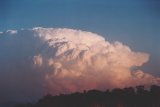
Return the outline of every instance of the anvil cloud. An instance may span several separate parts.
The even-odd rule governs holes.
[[[26,93],[35,92],[39,90],[43,90],[47,93],[57,94],[62,93],[68,93],[77,91],[81,91],[91,89],[98,89],[102,90],[116,88],[121,88],[130,86],[143,85],[148,86],[154,84],[160,85],[160,78],[152,76],[152,75],[138,69],[133,69],[140,67],[149,60],[149,54],[141,52],[135,52],[127,46],[120,42],[116,41],[112,43],[106,40],[101,36],[97,34],[89,32],[64,28],[41,28],[40,27],[36,28],[23,30],[9,30],[0,34],[0,63],[2,67],[0,69],[0,73],[4,76],[0,79],[4,82],[0,82],[1,86],[8,88],[12,87],[11,84],[15,84],[21,90],[26,89]],[[14,81],[11,82],[5,82],[6,78]],[[21,76],[24,79],[19,79]],[[27,92],[27,87],[30,90]],[[25,80],[21,82],[18,80]],[[33,89],[31,91],[31,85]],[[22,87],[18,86],[22,85]],[[10,90],[7,91],[10,92]]]

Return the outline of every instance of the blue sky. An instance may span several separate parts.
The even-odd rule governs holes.
[[[37,26],[46,27],[64,28],[64,27],[84,30],[94,32],[104,36],[107,39],[111,41],[115,41],[115,40],[123,42],[125,44],[130,46],[133,50],[138,51],[148,52],[151,56],[150,62],[144,66],[145,71],[152,72],[155,74],[160,75],[160,56],[159,58],[160,52],[160,11],[160,0],[0,0],[0,31],[4,31],[10,29],[32,28]]]

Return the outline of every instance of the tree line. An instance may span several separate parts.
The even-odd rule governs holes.
[[[83,93],[78,92],[70,94],[61,94],[57,96],[53,96],[49,94],[40,99],[37,103],[33,104],[27,103],[29,104],[19,104],[14,107],[160,107],[160,86],[154,85],[152,85],[149,90],[145,89],[144,86],[130,87],[121,89],[119,88],[115,88],[117,89],[103,91],[95,90],[84,91]]]

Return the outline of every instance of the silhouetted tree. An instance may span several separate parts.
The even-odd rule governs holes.
[[[117,88],[110,91],[108,90],[104,92],[96,90],[93,90],[85,91],[82,93],[77,92],[72,94],[62,94],[57,96],[53,96],[49,94],[45,96],[41,99],[35,104],[20,104],[14,107],[160,107],[160,86],[152,85],[154,86],[151,86],[150,90],[145,90],[145,87],[143,86],[137,86],[136,88],[130,87],[122,89]]]

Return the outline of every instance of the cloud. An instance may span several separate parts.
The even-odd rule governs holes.
[[[1,80],[5,82],[0,82],[0,85],[4,87],[4,89],[8,88],[13,89],[12,83],[18,87],[17,90],[20,90],[15,94],[19,94],[25,87],[26,90],[24,94],[28,95],[29,92],[31,96],[31,94],[36,93],[37,95],[47,93],[57,94],[62,93],[68,93],[77,91],[81,91],[91,89],[98,89],[102,90],[115,88],[119,87],[120,88],[131,86],[142,85],[148,86],[154,84],[160,85],[160,78],[152,76],[152,75],[138,69],[134,70],[133,68],[140,67],[149,60],[149,54],[141,52],[135,52],[127,46],[120,42],[116,41],[112,43],[106,40],[101,36],[97,34],[89,32],[79,30],[54,28],[41,28],[37,27],[39,28],[27,29],[28,30],[10,31],[4,32],[0,34],[0,51],[1,49],[0,58],[1,58],[0,63],[2,66],[0,69],[3,76]],[[12,82],[8,82],[6,79],[14,80]],[[8,90],[8,92],[12,93],[12,90]]]
[[[40,55],[34,56],[34,57],[33,61],[34,59],[34,64],[40,66],[43,64],[43,60],[41,56],[42,55]]]

